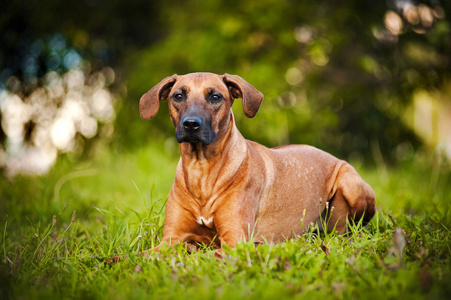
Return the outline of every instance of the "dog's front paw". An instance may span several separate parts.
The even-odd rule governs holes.
[[[117,263],[123,260],[126,256],[114,256],[116,257],[111,257],[106,259],[104,262],[105,265],[115,263]]]

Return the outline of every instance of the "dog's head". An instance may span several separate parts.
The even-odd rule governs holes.
[[[226,74],[220,75],[209,73],[192,73],[184,75],[174,75],[164,79],[140,98],[140,114],[143,119],[149,119],[154,117],[158,111],[161,100],[168,100],[170,117],[176,129],[176,138],[178,142],[201,143],[208,145],[214,141],[219,132],[226,129],[230,119],[231,109],[234,99],[241,98],[245,115],[250,118],[255,116],[263,99],[263,94],[239,76]]]

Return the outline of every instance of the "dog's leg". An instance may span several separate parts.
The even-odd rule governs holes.
[[[175,202],[170,200],[172,199],[168,199],[166,211],[165,224],[163,236],[161,243],[157,246],[153,248],[141,252],[137,255],[145,255],[147,258],[151,252],[158,252],[164,243],[166,243],[168,247],[172,245],[180,243],[183,239],[184,235],[180,237],[180,234],[184,232],[181,227],[184,223],[187,223],[184,215],[179,213],[181,209],[174,209],[174,205],[170,205]],[[117,256],[105,259],[105,264],[116,263],[121,261],[128,256],[125,255],[121,256]],[[177,220],[181,220],[178,223]]]
[[[374,215],[376,210],[375,205],[375,197],[374,192],[370,186],[364,181],[351,165],[347,164],[340,168],[336,179],[334,188],[336,191],[329,203],[329,208],[327,212],[323,214],[324,217],[327,222],[327,229],[330,231],[334,229],[341,234],[345,233],[347,230],[346,220],[348,219],[357,223],[363,217],[362,223],[364,226],[371,220]]]
[[[165,239],[163,237],[163,239],[160,244],[153,248],[149,249],[139,252],[138,256],[144,256],[147,258],[150,254],[155,252],[159,252],[161,247],[165,245],[169,248],[170,247],[173,245],[175,245],[181,243],[181,240],[177,238]]]
[[[252,238],[257,234],[255,231],[255,225],[256,203],[255,205],[256,200],[252,199],[253,197],[246,194],[239,195],[237,194],[231,194],[229,198],[242,199],[242,200],[234,202],[230,201],[221,206],[215,213],[215,223],[221,249],[224,244],[230,247],[234,248],[236,244],[242,241],[247,241]],[[240,207],[235,207],[236,203],[240,203]]]
[[[166,244],[168,248],[173,245],[175,245],[181,243],[181,240],[180,240],[176,238],[174,239],[170,239],[164,240],[157,246],[153,248],[142,251],[138,253],[138,256],[144,256],[148,258],[150,254],[159,252],[161,247],[165,244]],[[122,255],[124,256],[117,256],[105,259],[105,264],[116,263],[123,261],[123,260],[129,256],[126,255]],[[185,244],[186,247],[189,252],[193,252],[197,249],[196,246],[186,243]]]

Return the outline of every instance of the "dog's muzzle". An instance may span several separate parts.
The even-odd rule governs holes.
[[[192,143],[202,143],[206,145],[211,144],[216,138],[215,132],[211,129],[210,120],[201,117],[196,115],[189,115],[183,117],[179,123],[176,129],[176,138],[179,143],[185,142]]]

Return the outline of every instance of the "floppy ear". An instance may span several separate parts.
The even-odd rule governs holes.
[[[260,106],[263,99],[263,94],[250,84],[241,77],[236,75],[224,74],[223,79],[228,88],[231,95],[234,99],[238,98],[242,98],[243,110],[245,115],[250,118],[253,118],[256,114]]]
[[[167,77],[157,84],[141,97],[139,105],[141,118],[146,120],[154,117],[158,111],[160,106],[159,102],[168,98],[170,90],[175,83],[179,75],[175,74],[173,76]]]

